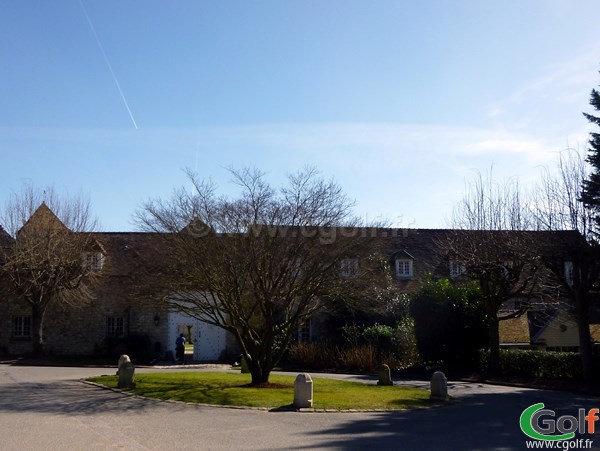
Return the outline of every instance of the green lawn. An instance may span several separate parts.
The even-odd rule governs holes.
[[[250,383],[250,375],[244,374],[213,372],[187,372],[185,373],[157,373],[136,375],[136,388],[131,391],[139,395],[166,400],[170,400],[221,405],[232,405],[274,408],[288,406],[293,403],[295,377],[291,376],[271,375],[269,383],[283,386],[275,388],[255,388],[246,386]],[[378,386],[316,377],[313,381],[313,407],[317,409],[402,409],[434,405],[429,399],[429,392],[421,389],[393,386]],[[118,376],[99,376],[87,380],[115,388],[118,381]]]

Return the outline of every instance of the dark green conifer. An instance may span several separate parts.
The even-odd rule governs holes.
[[[593,217],[595,222],[596,230],[600,230],[600,133],[591,131],[589,140],[587,161],[591,164],[592,170],[588,178],[584,182],[582,188],[581,199],[585,205],[593,211]],[[600,112],[600,92],[593,88],[590,98],[590,104],[595,110]],[[590,122],[600,126],[600,117],[587,113],[583,113],[588,120]]]

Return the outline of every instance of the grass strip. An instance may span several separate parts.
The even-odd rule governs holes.
[[[146,373],[136,375],[136,387],[130,392],[143,396],[164,400],[175,400],[184,402],[257,407],[280,408],[293,404],[295,376],[274,375],[270,377],[271,388],[258,388],[249,386],[250,378],[249,374],[241,374],[217,372],[180,372],[178,373]],[[346,410],[351,409],[403,409],[430,406],[436,403],[429,399],[429,391],[420,389],[396,386],[379,386],[317,377],[313,382],[313,408],[320,409]],[[98,376],[87,380],[113,388],[117,388],[118,376]]]

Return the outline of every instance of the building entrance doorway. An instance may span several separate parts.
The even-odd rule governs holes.
[[[168,349],[175,358],[175,341],[183,333],[187,343],[185,357],[188,363],[192,361],[200,362],[205,361],[218,361],[222,353],[226,348],[226,333],[224,329],[203,322],[182,312],[174,311],[169,312],[169,326]]]

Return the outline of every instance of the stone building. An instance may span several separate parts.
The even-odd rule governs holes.
[[[176,336],[185,329],[191,342],[197,342],[195,349],[198,358],[204,360],[217,360],[234,345],[232,339],[215,328],[169,310],[163,300],[169,293],[150,283],[152,271],[156,270],[161,259],[162,236],[151,233],[98,233],[90,233],[87,240],[90,244],[81,256],[82,262],[89,266],[97,279],[92,298],[74,305],[59,303],[49,305],[44,318],[44,349],[46,353],[56,355],[92,355],[117,354],[125,350],[143,354],[145,358],[164,358],[172,353]],[[31,306],[13,294],[2,293],[0,299],[0,352],[15,355],[31,353],[33,348]],[[46,205],[42,204],[17,234],[16,241],[28,229],[41,225],[46,228],[50,222],[54,228],[65,227]],[[9,247],[16,242],[7,232],[0,228],[0,246]]]
[[[75,306],[60,304],[50,305],[44,320],[44,344],[46,353],[57,355],[84,355],[117,354],[122,351],[138,352],[146,358],[162,359],[172,357],[176,337],[183,332],[194,345],[194,359],[213,362],[228,356],[236,356],[238,351],[233,337],[222,329],[201,322],[185,314],[170,310],[164,300],[172,294],[151,282],[153,271],[161,271],[163,236],[155,233],[131,232],[98,232],[90,234],[90,246],[81,257],[99,277],[92,300]],[[363,229],[360,234],[376,237],[381,251],[388,259],[390,270],[400,290],[408,293],[416,291],[425,277],[447,277],[455,279],[462,277],[464,270],[446,254],[441,243],[455,231],[423,229]],[[31,306],[16,297],[2,294],[0,298],[0,351],[12,355],[25,354],[32,351]],[[565,243],[573,242],[575,232],[557,232],[550,235],[544,232],[526,232],[550,243],[561,243],[561,258],[569,262]],[[326,332],[317,317],[299,331],[299,340],[312,340],[321,338]],[[340,262],[340,277],[352,277],[361,265],[359,259],[349,258]],[[43,204],[28,222],[57,217]],[[0,228],[0,246],[10,246],[14,239]]]

